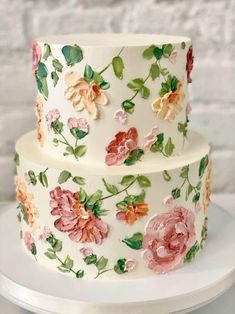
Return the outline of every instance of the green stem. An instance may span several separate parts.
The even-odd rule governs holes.
[[[106,71],[112,64],[112,62],[111,62],[107,65],[100,71],[97,73],[100,75]],[[117,56],[121,56],[120,55],[124,49],[124,48],[123,46],[117,55]]]
[[[163,73],[162,75],[162,68],[160,62],[161,61],[156,61],[157,66],[158,65],[160,72],[160,73],[164,79],[166,83],[167,79],[166,77]]]
[[[55,251],[55,255],[58,261],[65,267],[65,266],[64,262],[60,259],[56,253]],[[76,272],[71,268],[69,269],[67,269],[76,275]]]
[[[98,273],[94,278],[95,279],[96,279],[101,275],[104,273],[109,272],[107,271],[111,271],[114,269],[106,269],[108,270],[104,270],[100,272],[99,270]]]

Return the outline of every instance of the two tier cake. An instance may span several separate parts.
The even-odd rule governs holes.
[[[188,92],[193,64],[193,51],[190,38],[160,35],[96,34],[83,34],[42,38],[33,42],[33,68],[38,90],[35,108],[38,129],[25,135],[17,142],[15,159],[17,171],[15,182],[18,203],[18,218],[21,223],[20,235],[26,250],[37,262],[54,271],[62,272],[77,278],[108,280],[131,279],[165,273],[193,260],[198,252],[203,248],[207,233],[207,213],[210,195],[210,171],[209,146],[206,140],[198,134],[188,130],[190,108]]]

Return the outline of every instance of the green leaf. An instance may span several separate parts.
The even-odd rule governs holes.
[[[148,60],[152,58],[154,56],[153,52],[156,46],[155,45],[151,45],[151,46],[144,50],[142,54],[143,58],[144,58]]]
[[[46,78],[48,74],[48,72],[47,68],[45,64],[41,62],[38,63],[37,76],[40,78]]]
[[[72,146],[68,145],[70,146],[66,146],[65,152],[62,154],[65,156],[74,154],[74,150]]]
[[[80,278],[84,277],[84,270],[78,270],[76,273],[76,278]]]
[[[169,74],[169,70],[168,72],[167,68],[162,68],[161,67],[160,72],[163,76],[165,76]]]
[[[99,86],[101,89],[106,90],[110,88],[110,83],[109,83],[105,81],[104,81],[100,83]]]
[[[193,186],[190,184],[189,184],[187,189],[186,192],[186,201],[187,201],[190,195],[193,190]]]
[[[55,134],[61,134],[63,131],[63,126],[64,126],[63,122],[58,121],[60,120],[56,120],[52,122],[51,125],[52,128]]]
[[[32,255],[35,255],[33,256],[37,255],[37,251],[35,243],[32,243],[32,247],[31,251]]]
[[[47,177],[45,173],[46,172],[40,172],[38,178],[40,182],[42,185],[42,186],[47,187],[48,187],[48,182]]]
[[[120,210],[122,211],[126,211],[128,206],[127,202],[123,201],[119,201],[121,202],[116,203],[116,207]]]
[[[63,170],[60,174],[58,179],[58,183],[61,184],[65,183],[69,178],[71,178],[72,175],[71,174],[69,171]]]
[[[184,261],[186,262],[190,262],[194,259],[200,248],[198,241],[196,241],[194,245],[191,247],[187,253]]]
[[[116,262],[116,263],[114,267],[114,271],[119,274],[122,274],[126,272],[125,269],[125,265],[126,259],[124,258],[120,259]]]
[[[55,70],[59,72],[62,72],[63,66],[58,59],[53,59],[52,64]]]
[[[106,268],[108,261],[108,259],[103,256],[101,256],[96,263],[96,266],[99,271],[100,271]]]
[[[149,187],[151,186],[151,182],[150,181],[146,176],[141,175],[137,177],[137,181],[140,187],[144,188]]]
[[[183,178],[187,178],[188,177],[189,169],[189,165],[188,165],[186,166],[185,166],[181,168],[180,177]]]
[[[84,145],[80,145],[76,147],[74,151],[74,153],[76,157],[76,158],[84,156],[87,150],[86,146]]]
[[[49,59],[48,58],[51,54],[51,49],[49,45],[50,44],[44,43],[43,54],[43,59],[45,60]]]
[[[68,254],[63,264],[64,267],[70,270],[72,269],[70,268],[72,268],[74,263],[72,259],[71,259],[69,255]]]
[[[59,79],[58,73],[57,75],[57,72],[54,71],[52,72],[51,73],[51,78],[53,81],[54,88],[57,84]]]
[[[140,90],[144,83],[144,80],[141,78],[136,78],[134,79],[127,84],[128,85],[126,86],[134,91],[140,91]]]
[[[21,213],[20,211],[17,215],[17,218],[20,223],[21,221]]]
[[[163,133],[159,133],[156,138],[156,142],[151,146],[150,151],[153,152],[162,152],[163,148],[164,135]]]
[[[175,146],[172,142],[171,138],[170,136],[165,146],[165,153],[167,156],[171,156],[175,147]]]
[[[150,70],[150,76],[152,79],[153,80],[154,80],[160,76],[160,69],[158,65],[154,63],[154,64],[151,65]]]
[[[19,154],[16,152],[15,151],[14,158],[14,162],[16,166],[19,166],[20,165],[20,161]]]
[[[117,56],[112,59],[112,64],[113,70],[117,78],[121,79],[123,78],[123,74],[124,64],[122,58],[119,56]]]
[[[135,196],[135,199],[136,203],[143,203],[145,199],[146,194],[144,190],[142,190],[142,192],[138,195]]]
[[[139,232],[135,233],[130,237],[128,239],[127,237],[121,241],[124,243],[128,246],[133,249],[138,250],[142,248],[143,234]]]
[[[84,189],[80,188],[79,194],[78,197],[79,195],[79,200],[81,203],[85,203],[87,198],[87,195]]]
[[[77,128],[71,128],[70,131],[73,136],[77,139],[81,139],[85,137],[88,133],[81,130]]]
[[[62,241],[57,239],[56,238],[52,246],[55,252],[60,252],[62,249]]]
[[[171,90],[174,92],[177,90],[178,80],[174,75],[171,79],[171,84],[170,82],[171,86]]]
[[[156,47],[153,49],[153,53],[156,59],[159,60],[160,60],[163,55],[163,51],[162,48]]]
[[[147,99],[149,97],[150,93],[149,87],[148,89],[147,87],[143,85],[140,90],[141,97],[144,99]]]
[[[92,264],[96,264],[97,260],[97,256],[94,254],[90,254],[92,255],[87,256],[83,259],[86,264],[88,265]]]
[[[20,230],[20,239],[23,239],[23,232],[24,231]]]
[[[163,53],[164,57],[169,57],[171,54],[173,50],[173,45],[171,44],[165,44],[167,45],[163,45]]]
[[[202,182],[200,181],[199,181],[196,186],[196,189],[200,191],[200,190],[202,186]]]
[[[76,177],[73,177],[72,181],[77,184],[81,185],[85,185],[86,183],[86,179],[82,177],[78,176],[74,176]]]
[[[209,160],[208,155],[207,155],[201,159],[199,167],[199,176],[201,179],[203,175],[208,164]]]
[[[70,270],[65,267],[64,267],[63,263],[62,265],[57,267],[57,269],[64,273],[70,272]]]
[[[172,190],[171,193],[172,197],[175,199],[179,198],[181,196],[181,192],[180,188],[176,188]]]
[[[127,167],[128,166],[135,164],[138,161],[140,161],[142,156],[144,155],[144,151],[141,149],[136,149],[132,151],[131,151],[128,158],[124,161],[124,163]]]
[[[76,44],[73,46],[67,45],[62,48],[62,52],[65,58],[66,62],[68,66],[72,66],[79,62],[83,59],[83,54],[81,48],[77,45]]]
[[[91,66],[87,64],[85,65],[84,74],[84,78],[89,82],[91,81],[94,75],[94,72]]]
[[[192,203],[197,203],[199,201],[200,197],[200,192],[196,192],[198,193],[194,193],[196,194],[194,195],[192,201],[194,202]]]
[[[135,103],[133,103],[133,102],[129,100],[124,100],[126,101],[123,101],[121,105],[124,111],[130,113],[131,115],[134,111]]]
[[[107,191],[112,194],[114,195],[118,193],[118,188],[114,185],[112,185],[106,182],[107,181],[103,178],[102,180]]]
[[[184,50],[186,46],[186,44],[183,40],[183,42],[181,42],[181,48]]]
[[[187,135],[187,126],[188,126],[187,122],[181,123],[183,122],[179,122],[178,125],[178,131],[183,134],[184,137],[188,136]]]
[[[171,181],[171,177],[167,170],[164,170],[163,172],[163,176],[164,180],[168,182]]]
[[[130,184],[136,180],[136,177],[133,175],[127,175],[123,177],[120,183],[121,185],[126,186],[130,185]]]
[[[101,190],[97,190],[95,193],[90,196],[87,202],[89,205],[93,205],[94,204],[98,201],[99,201],[103,194]]]
[[[49,251],[45,252],[44,255],[50,259],[56,259],[56,255],[55,252]]]
[[[48,91],[47,78],[45,77],[38,77],[36,74],[36,81],[38,90],[43,96],[46,101],[48,97]]]
[[[170,91],[170,87],[166,84],[168,83],[162,82],[161,84],[161,88],[159,94],[162,98],[166,93],[168,93]]]
[[[37,183],[36,175],[35,174],[33,170],[29,170],[28,173],[28,175],[30,179],[31,184],[35,186]]]
[[[55,236],[51,234],[49,237],[48,236],[46,240],[53,248],[55,246],[58,240],[54,237]]]

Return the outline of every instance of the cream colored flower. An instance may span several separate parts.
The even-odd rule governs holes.
[[[209,161],[207,169],[207,174],[205,180],[205,186],[203,194],[203,204],[204,212],[206,215],[210,204],[211,187],[211,161]]]
[[[35,105],[35,113],[37,120],[37,138],[41,146],[43,146],[44,142],[44,134],[42,130],[41,124],[42,120],[42,117],[43,103],[39,95],[36,96]]]
[[[181,104],[185,97],[185,95],[183,91],[182,90],[182,83],[179,81],[177,85],[177,88],[175,92],[171,91],[167,93],[162,97],[160,97],[153,102],[151,106],[153,111],[156,112],[158,118],[162,120],[164,120],[173,121],[178,113],[182,111],[183,108],[182,108]]]
[[[99,114],[98,105],[107,105],[108,101],[108,98],[94,81],[88,83],[84,78],[79,76],[76,72],[71,71],[65,74],[65,83],[67,87],[64,94],[66,99],[72,102],[73,106],[76,111],[81,111],[85,108],[90,115],[91,115],[93,119],[97,119]]]

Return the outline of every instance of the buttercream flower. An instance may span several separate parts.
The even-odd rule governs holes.
[[[43,241],[44,243],[47,239],[47,238],[51,236],[52,234],[52,233],[49,227],[48,226],[44,226],[44,227],[41,234],[39,236],[39,240]]]
[[[138,203],[134,205],[128,205],[126,210],[125,211],[123,210],[117,211],[116,215],[116,219],[125,221],[128,224],[132,224],[137,220],[142,217],[146,215],[148,211],[148,207],[147,204],[143,203]]]
[[[182,207],[176,207],[168,211],[152,217],[146,226],[142,244],[144,249],[143,256],[148,268],[158,273],[165,273],[179,266],[183,261],[189,248],[191,247],[195,239],[195,228],[194,224],[195,216],[191,211]]]
[[[176,49],[174,48],[172,51],[170,57],[169,55],[169,60],[173,65],[176,61],[177,55],[178,54]]]
[[[192,80],[190,76],[191,74],[191,72],[193,68],[194,57],[193,54],[193,49],[192,45],[191,45],[188,50],[186,58],[186,67],[187,77],[187,81],[188,83],[192,83]]]
[[[163,200],[163,203],[166,208],[172,208],[174,203],[174,199],[171,195],[167,195]]]
[[[187,116],[191,113],[192,109],[191,105],[189,104],[191,103],[187,103],[186,110],[186,114]]]
[[[93,250],[92,249],[87,247],[84,247],[80,249],[80,251],[83,255],[85,257],[89,256],[93,254]]]
[[[182,90],[182,84],[179,80],[177,84],[177,88],[174,92],[172,91],[167,92],[163,97],[160,97],[153,102],[151,106],[153,111],[156,112],[158,118],[162,120],[164,120],[173,121],[178,113],[182,111],[183,108],[182,108],[181,104],[185,96],[184,92]]]
[[[87,121],[85,119],[81,118],[77,118],[73,117],[68,119],[67,125],[72,135],[76,138],[81,139],[86,136],[89,132],[89,125]]]
[[[52,209],[51,214],[59,217],[54,223],[55,227],[62,232],[68,232],[70,239],[75,242],[79,242],[83,243],[88,242],[94,242],[97,244],[101,244],[103,239],[107,237],[108,231],[108,225],[99,218],[94,216],[93,212],[90,210],[86,210],[83,204],[81,204],[79,198],[78,193],[73,193],[68,190],[62,190],[59,186],[50,192],[50,206]]]
[[[108,166],[115,165],[119,165],[123,163],[123,162],[128,156],[131,151],[137,148],[138,143],[137,142],[138,138],[138,134],[136,128],[131,128],[126,132],[119,132],[115,135],[115,139],[111,141],[107,147],[105,148],[107,152],[107,154],[105,158],[105,162]]]
[[[113,117],[114,119],[115,120],[121,124],[125,124],[127,121],[128,116],[126,112],[124,110],[120,109],[121,110],[118,110],[115,112]]]
[[[77,72],[69,71],[65,76],[65,84],[67,85],[67,89],[65,91],[65,98],[72,103],[73,106],[76,111],[82,111],[84,108],[91,115],[93,119],[97,119],[99,114],[98,105],[107,105],[108,99],[104,92],[100,88],[93,80],[89,83],[82,77],[79,76]]]
[[[32,44],[31,53],[32,51],[32,67],[33,71],[37,70],[38,66],[39,61],[40,63],[41,57],[41,49],[39,45],[36,41],[33,41]]]
[[[29,176],[27,172],[23,174],[25,175],[24,176],[26,184],[29,185],[31,184],[31,181]]]
[[[124,271],[127,272],[133,271],[136,267],[137,265],[136,261],[132,259],[129,259],[125,261]]]
[[[46,115],[46,121],[49,132],[50,131],[52,127],[51,126],[52,122],[54,122],[60,118],[60,113],[58,109],[53,109],[49,111]]]
[[[211,161],[209,161],[207,168],[207,174],[205,180],[205,185],[203,195],[203,203],[204,213],[206,214],[208,210],[210,204],[211,188]]]
[[[24,235],[24,242],[27,248],[30,252],[32,252],[34,241],[34,240],[30,232],[26,231]]]
[[[153,127],[153,128],[144,138],[145,140],[143,145],[142,146],[142,147],[144,150],[149,148],[150,147],[155,143],[156,139],[156,137],[159,131],[158,127]]]
[[[196,213],[200,212],[201,210],[201,205],[199,201],[197,203],[196,201],[194,208]]]
[[[36,96],[35,107],[35,113],[37,121],[37,138],[41,146],[43,146],[44,142],[44,136],[41,124],[42,124],[42,119],[43,103],[39,95]]]

